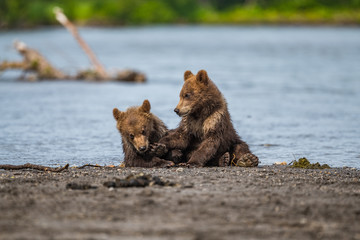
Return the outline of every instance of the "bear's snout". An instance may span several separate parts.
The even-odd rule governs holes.
[[[177,108],[175,108],[174,111],[176,114],[179,114],[180,110]]]
[[[146,146],[141,146],[140,148],[139,146],[139,151],[142,152],[144,152],[146,150]]]

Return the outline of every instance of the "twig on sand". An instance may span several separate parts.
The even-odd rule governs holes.
[[[109,165],[101,166],[98,164],[92,165],[94,164],[85,164],[85,165],[77,167],[71,167],[77,169],[82,169],[86,167],[102,168],[114,168],[117,166],[113,165]],[[119,167],[124,167],[120,165],[119,165]]]
[[[67,164],[63,167],[54,168],[45,166],[32,164],[28,163],[21,165],[0,165],[0,169],[8,170],[12,170],[29,169],[33,169],[42,171],[59,172],[64,171],[62,170],[68,169],[69,165],[70,164]]]
[[[84,165],[79,167],[75,167],[75,168],[80,169],[82,169],[86,167],[97,167],[101,168],[102,166],[95,164],[97,165],[90,164],[86,164]]]

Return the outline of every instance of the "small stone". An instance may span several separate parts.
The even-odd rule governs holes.
[[[275,162],[274,165],[286,165],[288,164],[284,161],[285,162]]]
[[[79,190],[95,189],[98,187],[94,186],[93,186],[87,183],[79,183],[71,182],[73,183],[69,183],[66,185],[66,189]]]
[[[164,181],[162,181],[160,177],[154,176],[152,179],[152,183],[156,185],[164,186],[165,185]]]
[[[195,186],[191,183],[186,184],[182,185],[182,188],[192,188]]]
[[[171,181],[164,180],[160,177],[156,176],[152,176],[149,174],[140,173],[138,174],[132,174],[128,175],[125,179],[120,179],[116,178],[115,181],[110,181],[103,184],[106,187],[120,187],[124,188],[133,187],[144,187],[157,185],[160,186],[172,186],[170,187],[178,186],[177,183],[169,182]]]
[[[105,182],[103,185],[106,187],[110,188],[114,188],[116,185],[116,183],[111,181],[107,181],[109,182]]]
[[[147,188],[145,189],[141,192],[141,195],[146,196],[148,196],[149,197],[154,195],[154,192],[150,189]]]

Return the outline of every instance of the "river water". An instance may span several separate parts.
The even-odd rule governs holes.
[[[153,27],[101,28],[81,28],[80,32],[109,71],[128,68],[140,70],[148,76],[148,82],[144,84],[118,83],[102,83],[67,81],[20,82],[15,79],[21,74],[17,71],[8,71],[0,75],[0,164],[22,164],[28,162],[47,165],[112,164],[119,164],[123,159],[120,136],[115,127],[112,110],[115,106],[124,111],[129,106],[140,105],[144,99],[149,99],[152,105],[152,111],[157,115],[171,128],[175,128],[180,120],[173,111],[178,101],[178,95],[182,85],[184,71],[189,69],[195,73],[201,69],[205,69],[227,99],[232,120],[239,134],[250,146],[252,151],[259,156],[261,164],[272,164],[277,161],[290,162],[301,157],[306,157],[312,162],[326,163],[334,167],[346,166],[360,168],[360,28],[340,27],[262,27],[212,26],[159,26]],[[21,60],[11,45],[13,40],[18,39],[37,49],[59,68],[69,73],[88,67],[90,63],[66,30],[59,28],[46,28],[35,30],[0,32],[0,60]]]

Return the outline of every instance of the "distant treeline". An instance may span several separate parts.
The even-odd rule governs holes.
[[[360,24],[360,0],[75,0],[0,0],[0,28],[18,28],[57,24],[52,11],[53,7],[57,6],[61,7],[69,18],[78,24],[97,25],[129,25],[171,23],[188,23],[243,24],[263,23],[278,24],[284,23],[315,24],[321,23],[338,24]]]

